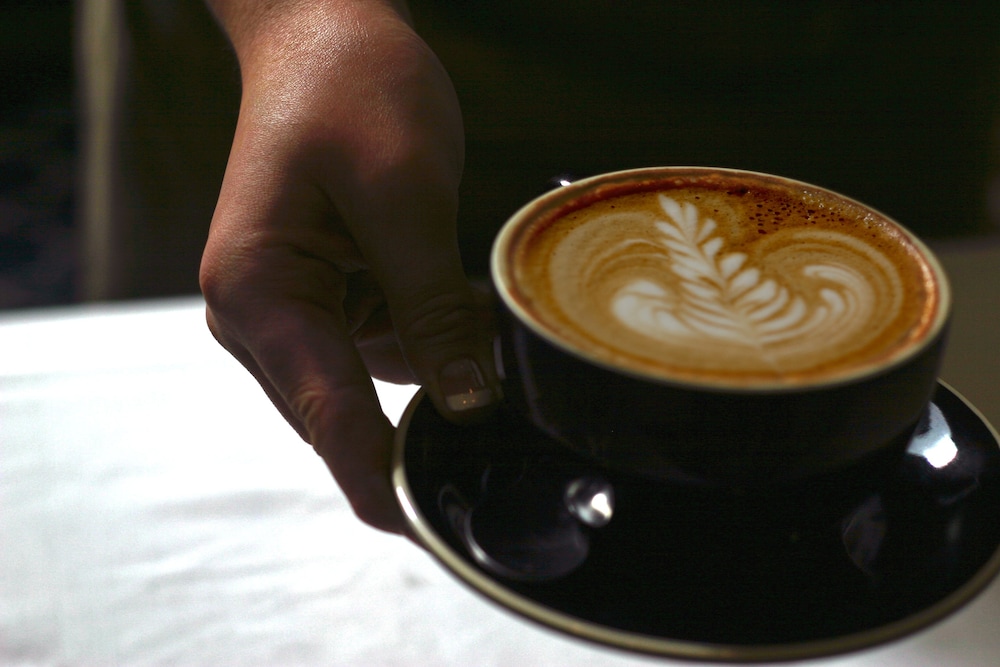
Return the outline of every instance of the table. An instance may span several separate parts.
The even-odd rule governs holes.
[[[360,525],[319,461],[272,408],[251,377],[213,341],[204,324],[203,303],[197,298],[0,313],[0,665],[644,665],[665,661],[584,644],[511,615],[467,589],[413,544]],[[1000,245],[950,245],[938,249],[957,289],[953,341],[943,375],[996,423],[1000,423],[1000,362],[994,346],[1000,338]],[[916,636],[865,652],[818,661],[831,667],[918,666],[991,666],[1000,662],[1000,581],[956,615]],[[396,420],[415,388],[377,385],[387,415]]]

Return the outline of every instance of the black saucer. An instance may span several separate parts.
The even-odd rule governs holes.
[[[634,651],[688,659],[751,661],[799,659],[849,651],[898,638],[935,623],[975,597],[1000,570],[1000,453],[997,434],[963,398],[942,383],[914,436],[889,459],[867,463],[838,476],[766,494],[681,487],[595,467],[543,438],[516,416],[503,413],[485,426],[457,427],[442,420],[419,392],[399,422],[392,481],[412,529],[429,551],[461,580],[503,607],[576,637]],[[579,507],[567,506],[565,489],[582,481],[600,491],[604,482],[614,489],[611,522],[580,520]],[[559,553],[555,566],[545,559]]]

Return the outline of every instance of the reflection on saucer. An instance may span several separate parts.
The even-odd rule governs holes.
[[[944,468],[954,461],[958,454],[958,448],[953,439],[949,425],[943,413],[938,405],[932,403],[929,407],[927,414],[915,433],[907,450],[909,454],[923,458],[933,467],[939,469]]]
[[[765,494],[696,489],[602,469],[561,449],[511,414],[479,427],[457,427],[442,420],[419,393],[401,421],[395,452],[394,482],[414,532],[446,568],[471,587],[514,612],[577,637],[632,650],[674,657],[739,661],[798,659],[848,651],[898,638],[940,620],[974,597],[1000,570],[1000,452],[997,435],[970,405],[942,384],[912,438],[890,459],[833,477]],[[592,525],[573,514],[570,489],[593,479],[601,480],[585,497],[599,508],[602,489],[613,489],[613,514]]]

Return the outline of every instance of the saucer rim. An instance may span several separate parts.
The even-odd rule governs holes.
[[[394,492],[412,533],[430,554],[461,582],[499,606],[543,626],[573,637],[602,645],[650,655],[698,661],[755,662],[779,662],[817,658],[852,652],[897,640],[913,634],[949,616],[976,598],[1000,574],[1000,543],[991,556],[973,576],[942,599],[901,619],[861,631],[830,638],[788,643],[752,645],[702,642],[639,633],[608,627],[541,604],[510,589],[499,580],[478,569],[456,551],[435,531],[417,503],[410,485],[405,464],[406,441],[413,416],[424,402],[426,391],[420,388],[411,399],[401,417],[393,441],[391,479]],[[996,445],[1000,448],[1000,435],[979,410],[951,385],[939,379],[936,385],[956,397],[986,428]]]

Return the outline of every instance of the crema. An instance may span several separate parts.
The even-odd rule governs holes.
[[[757,177],[711,174],[626,184],[599,192],[542,216],[520,235],[512,250],[514,297],[547,336],[588,357],[642,374],[729,386],[788,385],[832,381],[890,362],[924,339],[940,305],[936,285],[922,252],[896,223],[851,200],[825,191]]]

